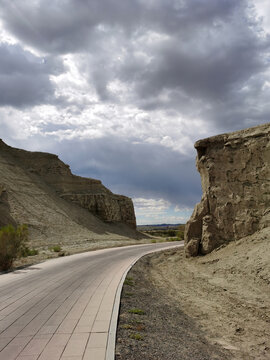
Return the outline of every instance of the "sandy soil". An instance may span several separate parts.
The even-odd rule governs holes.
[[[256,234],[219,249],[206,256],[190,259],[185,258],[183,250],[174,250],[148,256],[139,261],[127,276],[132,279],[124,285],[117,337],[116,359],[120,360],[156,359],[154,360],[185,359],[199,360],[203,359],[270,360],[270,249],[269,228]],[[145,311],[144,315],[133,314],[129,312],[133,307]]]

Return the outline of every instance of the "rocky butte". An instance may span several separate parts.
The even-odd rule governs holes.
[[[39,243],[40,239],[50,242],[58,243],[59,241],[72,242],[75,238],[79,241],[103,238],[110,234],[118,240],[121,236],[136,237],[136,219],[132,200],[125,196],[114,194],[102,184],[100,180],[80,177],[72,174],[68,165],[64,164],[56,155],[47,153],[27,151],[10,147],[0,140],[0,225],[22,223],[28,224],[33,239]]]
[[[197,156],[196,164],[201,177],[203,195],[200,203],[196,205],[193,213],[186,226],[185,237],[185,252],[188,257],[200,254],[206,254],[225,243],[242,238],[270,226],[270,123],[244,130],[203,139],[196,142]]]

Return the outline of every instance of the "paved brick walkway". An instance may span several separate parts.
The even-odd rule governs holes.
[[[119,299],[115,301],[117,290],[126,271],[135,260],[147,253],[181,245],[181,243],[167,243],[135,246],[101,250],[52,260],[12,273],[0,275],[0,360],[99,360],[112,359],[114,351],[114,338],[116,327],[116,321],[112,316],[112,312],[117,315],[119,304]]]

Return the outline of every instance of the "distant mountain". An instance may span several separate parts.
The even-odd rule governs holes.
[[[146,225],[137,225],[137,229],[140,231],[153,230],[157,229],[161,230],[170,229],[177,229],[180,225],[184,225],[179,223],[180,224],[164,224]]]

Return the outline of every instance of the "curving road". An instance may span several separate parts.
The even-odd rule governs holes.
[[[0,360],[104,360],[114,359],[115,335],[121,288],[123,280],[130,266],[138,259],[145,254],[178,246],[183,246],[183,242],[174,242],[132,246],[95,251],[52,260],[21,270],[6,274],[0,276]]]

